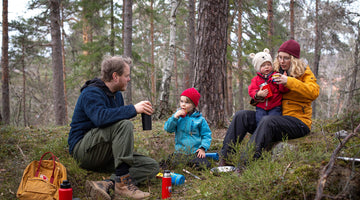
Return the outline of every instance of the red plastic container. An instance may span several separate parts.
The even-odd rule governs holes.
[[[269,84],[265,83],[264,83],[260,85],[260,89],[261,87],[263,91],[264,90],[267,89],[268,91],[268,95],[264,98],[266,99],[271,97],[272,96],[273,96],[271,89]]]
[[[171,183],[172,179],[171,177],[170,170],[165,170],[162,178],[162,199],[166,199],[171,197],[171,188],[172,190]]]
[[[60,185],[59,192],[59,200],[72,200],[72,195],[73,191],[70,184],[68,180],[64,180],[62,184]]]

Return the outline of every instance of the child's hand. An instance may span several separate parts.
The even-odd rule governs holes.
[[[256,96],[258,97],[265,98],[268,94],[269,93],[268,89],[262,90],[262,86],[258,92],[257,92]]]
[[[183,109],[181,109],[177,111],[174,115],[175,118],[179,118],[181,116],[186,115],[186,111]]]
[[[200,148],[196,151],[197,153],[197,157],[200,158],[205,158],[205,150],[201,148]]]

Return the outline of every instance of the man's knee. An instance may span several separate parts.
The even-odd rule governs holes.
[[[132,129],[134,128],[133,123],[129,120],[122,120],[117,122],[113,125],[120,127],[126,128],[128,129]]]

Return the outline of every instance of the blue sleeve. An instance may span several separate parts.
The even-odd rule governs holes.
[[[203,118],[200,132],[201,138],[201,144],[199,148],[202,147],[207,151],[210,147],[212,138],[212,133],[210,128],[205,118]]]
[[[164,130],[170,133],[172,133],[176,131],[177,127],[178,119],[174,117],[174,115],[172,116],[166,121],[164,126]]]
[[[97,127],[104,127],[124,119],[129,119],[135,117],[137,114],[134,106],[130,105],[124,106],[122,95],[116,95],[113,100],[103,93],[101,89],[94,87],[87,87],[81,94],[82,103],[83,109],[86,114],[94,124]],[[116,105],[110,105],[114,103]]]

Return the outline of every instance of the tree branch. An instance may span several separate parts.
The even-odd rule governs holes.
[[[317,191],[316,195],[315,200],[320,200],[323,196],[323,192],[327,178],[331,174],[333,167],[335,163],[336,156],[339,152],[352,137],[356,135],[356,133],[360,128],[360,124],[359,124],[353,133],[349,134],[343,141],[343,142],[339,144],[332,154],[328,164],[325,166],[321,172],[321,174],[317,187]]]

